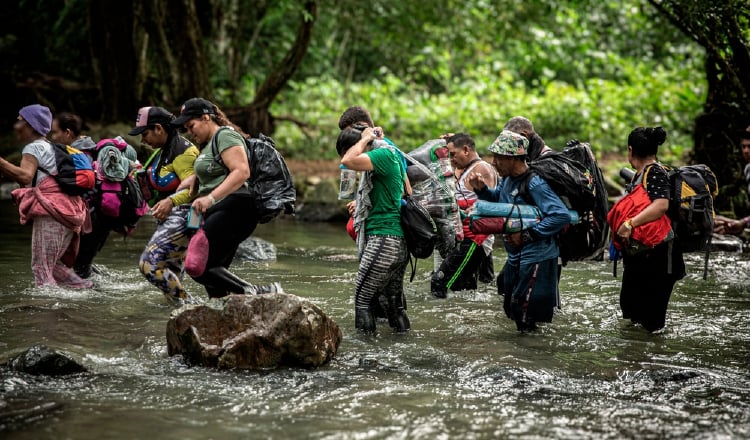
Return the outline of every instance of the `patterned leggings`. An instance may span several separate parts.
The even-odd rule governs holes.
[[[405,241],[403,237],[392,236],[368,235],[365,247],[360,263],[355,286],[355,308],[370,308],[373,300],[379,295],[384,295],[398,308],[405,309],[405,305],[403,289],[403,281],[408,259],[408,253]]]
[[[190,205],[186,204],[173,208],[170,214],[164,222],[158,224],[157,228],[145,248],[140,258],[139,265],[140,270],[149,282],[153,284],[171,299],[186,299],[188,295],[183,288],[182,281],[184,274],[184,261],[189,239],[186,233],[186,219]]]

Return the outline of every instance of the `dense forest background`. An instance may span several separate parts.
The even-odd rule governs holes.
[[[94,137],[123,135],[141,105],[161,105],[176,112],[184,100],[198,95],[215,101],[247,132],[272,134],[287,157],[297,159],[333,159],[338,117],[349,105],[363,105],[371,111],[377,124],[407,152],[444,132],[468,131],[481,147],[490,143],[506,120],[515,115],[527,115],[550,146],[560,149],[569,138],[590,141],[598,154],[615,170],[623,165],[627,134],[636,126],[664,125],[670,136],[659,159],[671,163],[707,162],[719,177],[722,188],[717,203],[722,212],[748,213],[746,189],[742,182],[738,133],[750,124],[750,4],[745,0],[406,0],[132,0],[21,0],[4,4],[0,16],[4,26],[0,33],[0,94],[11,99],[1,108],[4,157],[19,150],[10,133],[19,107],[33,103],[49,105],[55,112],[72,111],[85,117]]]

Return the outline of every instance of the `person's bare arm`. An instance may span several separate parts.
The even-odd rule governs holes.
[[[23,153],[20,165],[19,167],[9,162],[3,158],[0,158],[0,173],[23,186],[30,186],[38,168],[38,160],[32,155]]]

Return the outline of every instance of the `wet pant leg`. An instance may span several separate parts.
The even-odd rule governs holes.
[[[232,292],[227,290],[225,280],[215,272],[208,270],[215,267],[229,268],[240,244],[252,234],[258,224],[258,220],[254,215],[254,206],[251,198],[243,194],[234,194],[230,195],[212,207],[204,216],[204,222],[201,229],[205,239],[196,240],[201,232],[192,237],[188,252],[193,252],[193,247],[198,246],[205,247],[194,251],[205,252],[207,246],[207,253],[204,257],[203,270],[189,272],[195,281],[203,285],[210,297],[222,297]]]
[[[372,301],[380,294],[385,295],[388,303],[388,308],[386,312],[390,324],[402,331],[408,330],[408,318],[406,318],[403,280],[408,259],[408,252],[403,237],[389,236],[369,235],[361,258],[355,286],[355,324],[358,330],[367,333],[371,333],[375,331]]]
[[[448,290],[455,291],[477,289],[477,273],[479,267],[486,256],[482,247],[469,239],[464,239],[455,249],[450,252],[442,262],[439,269],[433,275],[431,281],[431,291],[434,297],[445,298]]]
[[[51,285],[57,285],[74,288],[89,288],[94,285],[91,281],[80,278],[73,270],[62,263],[61,259],[67,250],[76,233],[62,225],[51,217],[45,216],[34,217],[32,232],[32,271],[34,275],[36,286]]]
[[[89,278],[92,273],[92,264],[95,257],[101,250],[106,242],[111,230],[111,223],[96,210],[91,210],[92,232],[81,235],[78,254],[74,263],[73,268],[78,275],[83,278]]]
[[[189,205],[185,204],[173,208],[168,217],[162,222],[158,224],[156,229],[140,256],[139,267],[141,272],[149,282],[161,290],[170,300],[185,299],[189,296],[184,289],[182,282],[184,275],[184,260],[189,240],[187,235],[186,220]]]

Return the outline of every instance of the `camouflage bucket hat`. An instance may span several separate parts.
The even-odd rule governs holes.
[[[503,130],[495,140],[489,147],[489,151],[495,154],[507,156],[523,156],[527,154],[528,146],[528,140],[523,136],[517,133],[507,130]]]

